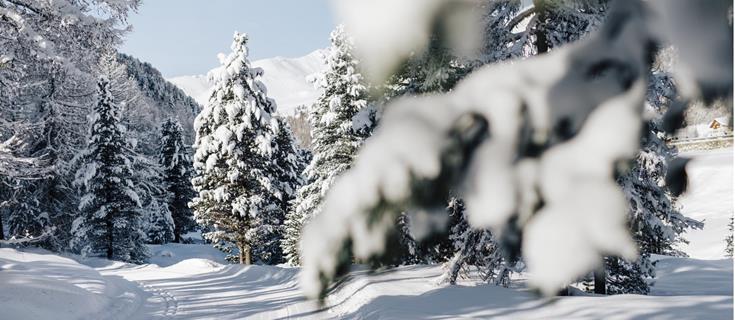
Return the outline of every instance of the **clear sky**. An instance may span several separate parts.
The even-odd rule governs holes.
[[[133,25],[133,32],[129,34],[121,50],[153,65],[161,71],[165,77],[185,75],[203,74],[218,65],[216,54],[229,52],[234,31],[247,32],[250,37],[250,52],[252,60],[276,56],[297,57],[328,46],[330,33],[335,24],[329,1],[325,0],[145,0],[138,13],[131,16],[128,22]]]

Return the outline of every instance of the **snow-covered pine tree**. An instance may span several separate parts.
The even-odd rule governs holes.
[[[144,227],[146,234],[147,243],[158,244],[165,244],[171,242],[174,238],[174,221],[170,212],[169,209],[168,203],[159,201],[158,197],[151,197],[148,203],[144,206],[144,210],[146,217],[145,221],[147,222]]]
[[[450,238],[454,245],[454,255],[448,263],[448,269],[444,276],[444,280],[454,285],[460,275],[470,276],[472,267],[476,269],[482,281],[491,282],[497,285],[508,286],[510,282],[510,275],[512,270],[506,260],[498,242],[494,238],[492,231],[471,228],[465,215],[465,207],[462,200],[453,197],[448,206],[448,211],[458,222],[452,226]]]
[[[171,195],[166,188],[163,169],[156,161],[141,153],[135,153],[133,160],[133,168],[134,170],[132,180],[139,198],[144,217],[144,223],[142,227],[147,236],[147,242],[157,244],[164,244],[172,241],[174,237],[174,223],[170,209],[168,205]]]
[[[152,121],[156,118],[155,114],[159,106],[153,104],[141,91],[137,84],[132,78],[126,66],[119,62],[120,56],[113,51],[109,51],[101,57],[98,68],[100,73],[108,79],[113,100],[119,107],[120,123],[127,129],[127,137],[134,151],[133,162],[133,175],[132,180],[139,198],[144,217],[143,229],[147,237],[147,242],[161,244],[169,242],[173,239],[173,222],[167,204],[169,199],[169,195],[164,185],[163,168],[159,166],[157,159],[159,146],[152,142],[158,140],[156,135],[151,134]]]
[[[303,184],[303,179],[301,175],[306,165],[304,162],[302,150],[298,146],[293,134],[288,123],[284,117],[277,116],[274,128],[275,140],[277,147],[274,151],[273,158],[275,163],[276,175],[277,179],[276,184],[276,192],[275,196],[279,200],[281,209],[284,213],[289,211],[291,207],[290,203],[296,196],[297,191]]]
[[[655,268],[650,259],[651,254],[686,256],[683,252],[677,249],[677,245],[688,243],[683,236],[687,229],[702,229],[702,223],[684,216],[679,212],[675,202],[675,197],[664,182],[669,162],[676,156],[677,150],[664,142],[665,134],[661,126],[661,116],[676,97],[677,91],[671,76],[663,70],[654,69],[649,78],[646,106],[652,114],[659,115],[649,122],[641,140],[641,150],[636,157],[631,169],[617,179],[630,203],[630,212],[628,216],[628,223],[631,233],[639,248],[640,256],[637,261],[629,262],[617,257],[605,257],[605,289],[595,287],[597,293],[616,294],[634,293],[639,294],[648,294],[649,286],[647,279],[655,277]],[[601,279],[597,279],[598,284],[602,285]],[[603,273],[600,269],[598,277]]]
[[[20,210],[10,209],[11,212],[33,214],[35,222],[46,221],[55,230],[42,241],[33,243],[55,251],[68,249],[77,200],[72,183],[74,179],[74,158],[84,146],[88,124],[83,120],[94,104],[98,58],[118,44],[124,32],[125,18],[129,10],[137,8],[139,0],[79,2],[62,0],[53,2],[35,1],[0,1],[0,16],[11,17],[0,29],[2,48],[0,54],[3,66],[0,70],[3,88],[0,98],[0,131],[13,133],[1,138],[15,156],[36,159],[33,167],[25,170],[24,176],[35,175],[34,180],[14,183],[28,190],[19,190],[24,196],[13,204],[26,209]],[[31,221],[16,215],[10,218]],[[5,171],[10,166],[2,165],[0,171]],[[34,230],[33,225],[23,229]]]
[[[235,32],[231,55],[221,58],[222,65],[208,75],[215,86],[207,105],[197,117],[194,125],[196,134],[194,163],[195,175],[191,182],[198,193],[190,205],[198,222],[212,229],[203,236],[242,264],[250,264],[254,253],[260,253],[255,258],[268,261],[271,257],[269,252],[254,252],[264,239],[268,239],[279,227],[278,217],[280,208],[272,199],[276,189],[271,159],[275,143],[271,127],[275,121],[272,115],[275,110],[275,102],[266,96],[266,88],[259,79],[263,73],[261,69],[251,67],[248,57],[248,35]]]
[[[31,236],[39,236],[45,232],[51,225],[49,214],[47,212],[41,211],[41,207],[38,201],[39,196],[35,190],[38,185],[32,181],[17,181],[17,185],[13,186],[14,192],[12,194],[12,204],[8,220],[8,230],[9,238],[21,238]]]
[[[282,244],[289,229],[286,223],[286,214],[294,209],[293,205],[298,191],[304,183],[302,175],[308,162],[308,153],[298,146],[288,123],[285,118],[276,115],[275,124],[272,128],[275,138],[275,146],[272,156],[274,183],[274,193],[271,200],[278,205],[278,210],[273,212],[274,228],[269,236],[261,236],[261,243],[256,253],[263,252],[261,259],[268,263],[281,263],[284,259]]]
[[[79,187],[82,194],[79,205],[80,215],[75,219],[72,229],[74,237],[71,245],[86,256],[104,256],[110,259],[138,263],[144,262],[150,256],[144,242],[146,237],[143,231],[143,213],[141,209],[140,197],[136,191],[133,168],[134,152],[130,143],[126,138],[126,130],[120,124],[118,107],[113,100],[109,80],[102,76],[98,83],[99,102],[95,105],[87,148],[81,156],[82,165],[76,174],[75,184]]]
[[[195,193],[191,184],[192,171],[191,173],[192,163],[188,151],[183,139],[184,130],[180,123],[172,118],[168,118],[161,127],[161,144],[159,158],[159,164],[162,168],[164,172],[164,183],[169,194],[168,205],[169,210],[173,219],[173,227],[174,242],[181,242],[181,235],[192,230],[196,227],[192,210],[188,206]]]
[[[338,26],[330,35],[331,47],[325,57],[326,70],[314,82],[322,89],[322,93],[310,110],[309,120],[312,128],[312,159],[305,171],[307,182],[299,191],[292,210],[288,214],[286,225],[286,234],[283,243],[283,249],[288,262],[295,265],[299,263],[300,256],[299,243],[302,229],[306,222],[314,216],[319,214],[322,199],[337,177],[350,167],[359,147],[369,134],[372,117],[368,108],[366,87],[362,83],[362,77],[358,70],[358,62],[353,56],[353,43],[342,26]]]

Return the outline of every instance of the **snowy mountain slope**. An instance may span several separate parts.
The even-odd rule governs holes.
[[[278,57],[253,61],[252,66],[263,68],[264,72],[263,81],[267,87],[269,96],[276,100],[279,112],[289,115],[298,105],[309,105],[315,101],[319,94],[318,90],[305,79],[309,76],[322,71],[325,67],[321,56],[324,50],[317,50],[305,56],[297,58],[288,58]],[[180,88],[199,103],[205,105],[209,97],[210,86],[205,75],[175,77],[168,80]]]

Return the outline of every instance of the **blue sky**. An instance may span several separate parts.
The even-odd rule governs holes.
[[[329,1],[325,0],[145,0],[138,13],[131,16],[128,22],[133,25],[133,32],[129,34],[121,50],[153,65],[161,71],[165,77],[185,75],[202,74],[218,65],[216,54],[230,52],[229,47],[235,30],[248,33],[250,37],[250,52],[252,60],[277,56],[298,57],[317,49],[327,47],[329,42],[329,33],[335,25]]]

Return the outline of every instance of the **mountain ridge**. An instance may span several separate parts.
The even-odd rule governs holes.
[[[250,64],[254,67],[260,67],[265,71],[262,80],[268,90],[268,95],[275,100],[280,113],[288,115],[293,114],[294,109],[300,105],[310,105],[319,97],[319,90],[305,79],[311,75],[323,71],[325,67],[322,56],[326,53],[326,49],[319,49],[301,57],[289,58],[278,56],[264,59],[256,60]],[[206,75],[184,75],[165,79],[182,90],[201,105],[206,105],[212,85],[208,81]]]

